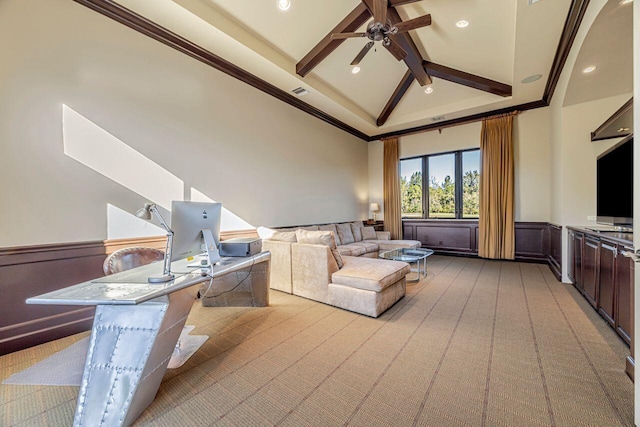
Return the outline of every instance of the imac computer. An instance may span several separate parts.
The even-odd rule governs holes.
[[[221,259],[218,250],[222,207],[222,203],[215,203],[180,201],[173,201],[171,213],[171,227],[174,233],[171,255],[171,261],[176,261],[195,256],[204,252],[208,254],[208,260],[211,266]]]

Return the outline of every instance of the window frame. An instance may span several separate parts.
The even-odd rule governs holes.
[[[469,148],[467,149],[455,150],[402,158],[399,160],[402,161],[418,159],[422,159],[422,215],[419,219],[440,220],[449,220],[454,219],[475,220],[479,217],[463,217],[464,213],[463,198],[463,152],[480,151],[480,148]],[[429,157],[454,154],[454,176],[455,184],[454,197],[455,201],[454,218],[444,218],[430,217],[429,207],[429,181],[430,177],[429,170]],[[402,211],[402,219],[418,219],[415,217],[405,217]],[[398,171],[400,174],[400,163],[398,164]],[[481,160],[477,168],[480,169]]]

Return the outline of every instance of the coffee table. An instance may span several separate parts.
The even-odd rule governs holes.
[[[410,264],[415,262],[417,268],[410,271],[417,272],[417,277],[415,280],[411,279],[406,279],[409,281],[419,281],[421,273],[423,273],[425,278],[427,274],[426,268],[427,258],[435,252],[431,249],[400,248],[385,252],[379,255],[380,258],[406,262]],[[423,269],[420,268],[421,261],[423,264]]]

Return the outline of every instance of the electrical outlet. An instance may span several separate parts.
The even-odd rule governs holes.
[[[596,221],[596,216],[588,216],[587,219],[589,221]]]

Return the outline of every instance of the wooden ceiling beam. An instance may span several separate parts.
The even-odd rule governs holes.
[[[354,32],[371,18],[372,15],[365,5],[361,3],[334,28],[301,60],[296,65],[296,73],[302,77],[306,76],[311,70],[321,62],[342,43],[345,39],[339,39],[335,40],[331,39],[331,34],[347,32]]]
[[[377,126],[382,126],[386,122],[390,115],[398,104],[412,83],[415,79],[413,74],[409,69],[407,71],[398,85],[393,94],[387,103],[377,120]]]
[[[423,61],[423,66],[429,75],[479,90],[498,95],[504,97],[508,97],[512,95],[512,86],[482,77],[448,67],[428,61]]]
[[[431,79],[422,65],[423,59],[418,49],[409,33],[402,33],[391,36],[391,39],[403,48],[407,53],[404,61],[407,66],[412,72],[414,76],[421,86],[431,84]],[[403,21],[394,7],[389,7],[387,11],[387,18],[391,23],[392,25]],[[362,0],[371,13],[373,10],[373,0]]]
[[[390,7],[395,7],[416,2],[421,0],[389,0],[388,2]]]

